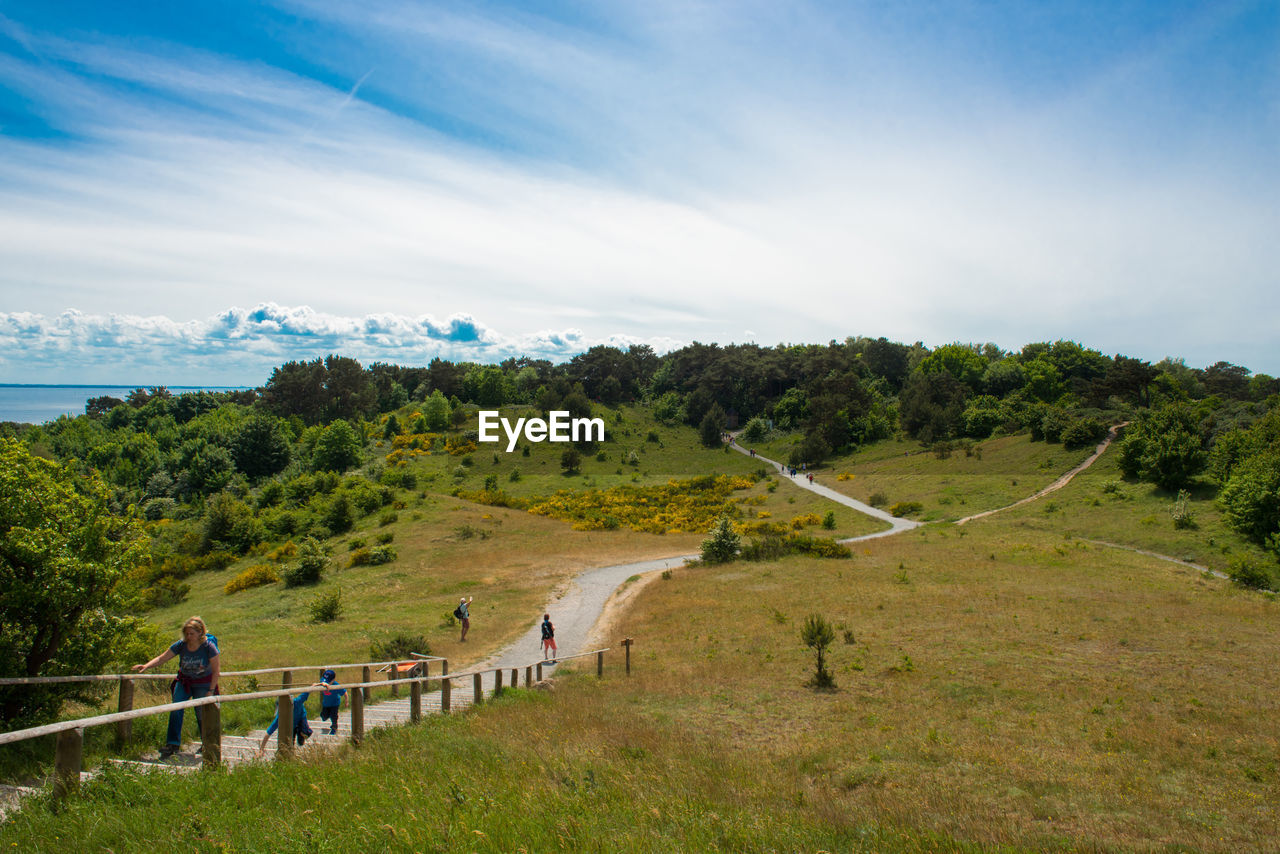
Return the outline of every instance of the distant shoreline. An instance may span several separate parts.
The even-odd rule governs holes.
[[[139,388],[148,390],[154,388],[165,388],[171,390],[249,390],[257,387],[238,385],[226,386],[204,385],[167,385],[143,384],[78,383],[49,384],[35,383],[0,383],[0,388],[47,388],[70,389],[86,388],[105,389],[126,389],[131,390]]]

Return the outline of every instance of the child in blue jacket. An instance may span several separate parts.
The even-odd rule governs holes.
[[[336,687],[336,672],[331,669],[326,669],[321,674],[322,693],[321,698],[321,721],[329,720],[331,724],[328,734],[337,734],[339,711],[347,689]]]
[[[303,692],[293,699],[293,721],[294,737],[298,746],[303,746],[305,742],[313,733],[309,725],[306,707],[306,702],[309,696],[309,692]],[[265,751],[268,740],[278,730],[279,718],[278,712],[273,718],[260,744],[259,753]]]

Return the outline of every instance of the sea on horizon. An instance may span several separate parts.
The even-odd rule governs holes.
[[[133,389],[156,387],[152,385],[70,385],[0,384],[0,422],[39,424],[54,420],[63,415],[75,416],[84,414],[87,401],[95,397],[108,396],[124,399]],[[174,395],[198,391],[228,391],[249,388],[245,386],[165,386]]]

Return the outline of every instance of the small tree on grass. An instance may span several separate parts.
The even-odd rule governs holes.
[[[831,624],[822,615],[812,614],[807,616],[801,631],[801,637],[804,644],[815,651],[816,659],[816,668],[814,676],[810,683],[813,687],[826,688],[835,686],[833,676],[827,669],[825,663],[825,650],[834,641],[835,632]]]
[[[286,588],[318,583],[329,563],[329,558],[320,542],[311,537],[306,537],[299,546],[297,554],[298,558],[297,562],[284,570],[283,574]]]
[[[738,534],[733,528],[727,516],[721,516],[710,531],[710,536],[701,544],[701,559],[704,563],[711,564],[724,563],[732,560],[737,556],[740,545],[740,538]]]
[[[581,454],[576,448],[566,448],[561,455],[561,467],[566,474],[573,474],[579,471],[581,464]]]

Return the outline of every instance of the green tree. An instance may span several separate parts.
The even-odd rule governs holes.
[[[1207,457],[1200,434],[1199,418],[1194,410],[1186,404],[1176,403],[1146,413],[1129,429],[1129,433],[1121,444],[1118,465],[1127,476],[1137,476],[1168,490],[1175,490],[1186,485],[1205,468]]]
[[[970,345],[955,343],[938,347],[920,362],[918,369],[921,373],[934,373],[944,370],[975,393],[982,390],[983,378],[988,366],[986,359]]]
[[[722,443],[722,434],[724,430],[726,419],[724,411],[718,404],[713,404],[701,420],[699,431],[701,441],[704,446],[710,448],[719,447]]]
[[[1256,542],[1262,543],[1280,530],[1280,450],[1272,450],[1248,458],[1237,465],[1218,497],[1227,520],[1234,528]]]
[[[318,471],[329,471],[342,472],[360,462],[360,452],[363,444],[356,432],[347,421],[340,419],[328,425],[318,438],[312,460],[314,469]]]
[[[423,403],[422,412],[429,432],[441,432],[448,428],[450,422],[451,408],[448,400],[439,389],[435,389]]]
[[[810,683],[816,687],[828,688],[834,686],[834,678],[825,665],[825,653],[828,646],[834,641],[835,635],[834,629],[825,618],[817,614],[810,614],[806,618],[801,631],[801,638],[806,647],[814,650],[816,658],[814,676]]]
[[[721,516],[709,531],[710,536],[701,543],[701,559],[704,563],[713,564],[723,563],[733,560],[738,554],[741,542],[740,537],[733,527],[727,516]]]
[[[251,479],[255,480],[277,474],[287,466],[290,460],[290,442],[285,426],[279,419],[268,416],[254,416],[244,421],[231,441],[231,454],[237,469]]]
[[[573,474],[579,471],[581,464],[581,454],[576,448],[568,447],[562,452],[560,463],[561,467],[566,474]]]
[[[146,559],[138,521],[109,513],[109,490],[95,477],[83,477],[66,468],[33,456],[16,439],[0,438],[0,677],[25,677],[96,673],[113,660],[113,652],[137,630],[137,621],[118,615],[117,583],[129,569]],[[10,726],[52,718],[65,699],[88,699],[83,686],[0,687],[0,719]]]

